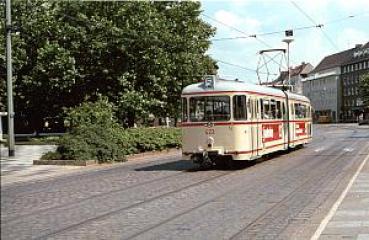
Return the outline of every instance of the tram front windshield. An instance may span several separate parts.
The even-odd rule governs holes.
[[[198,97],[190,97],[190,121],[195,122],[226,121],[230,120],[230,96],[200,96]]]

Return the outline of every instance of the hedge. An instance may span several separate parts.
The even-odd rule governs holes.
[[[66,124],[69,128],[68,133],[62,136],[59,140],[59,145],[56,152],[49,152],[43,155],[42,159],[47,160],[55,160],[59,159],[66,160],[96,160],[100,162],[119,161],[124,161],[126,156],[131,154],[148,151],[162,150],[168,148],[181,147],[181,131],[177,128],[138,128],[124,129],[118,124],[114,115],[114,106],[104,98],[100,98],[94,102],[86,102],[74,108],[66,109]]]
[[[69,133],[63,136],[60,140],[60,144],[56,152],[50,152],[45,154],[42,159],[85,160],[97,160],[100,162],[121,161],[125,161],[127,155],[149,151],[158,151],[170,148],[181,148],[181,130],[178,128],[141,128],[123,129],[119,128],[114,130],[107,128],[107,129],[99,127],[99,125],[91,125],[88,127],[80,127],[72,133]]]

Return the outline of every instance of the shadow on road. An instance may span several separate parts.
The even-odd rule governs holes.
[[[194,169],[195,167],[191,161],[185,160],[180,160],[172,162],[171,162],[148,166],[135,169],[135,171],[188,171]]]
[[[204,168],[194,164],[192,161],[186,160],[181,160],[170,162],[163,163],[137,168],[136,167],[135,171],[184,171],[188,172],[207,171],[217,170],[228,171],[240,170],[248,168],[261,163],[290,153],[290,152],[299,150],[304,147],[300,146],[292,150],[275,152],[264,156],[256,160],[250,161],[232,161],[232,164],[227,164],[217,165],[210,167]]]
[[[210,167],[201,167],[188,160],[180,160],[172,162],[164,163],[163,163],[155,165],[147,166],[139,168],[136,168],[135,171],[179,171],[192,172],[209,171],[218,170],[225,171],[229,171],[238,170],[250,167],[257,163],[256,161],[250,162],[239,162],[238,164],[234,164],[232,167],[228,166],[217,166],[217,165]]]

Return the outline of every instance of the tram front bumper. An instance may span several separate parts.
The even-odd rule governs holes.
[[[210,149],[199,149],[196,151],[186,152],[182,152],[182,159],[185,160],[193,160],[194,156],[200,157],[204,157],[205,155],[211,158],[214,158],[219,155],[224,155],[224,149],[222,148],[214,148]]]

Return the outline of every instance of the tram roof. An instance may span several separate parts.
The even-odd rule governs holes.
[[[286,97],[283,91],[279,89],[260,85],[252,84],[240,81],[219,79],[214,82],[214,86],[210,88],[205,86],[205,82],[201,82],[189,85],[184,88],[182,92],[183,95],[202,94],[202,93],[207,94],[214,92],[214,94],[221,92],[246,92],[258,94],[263,95],[271,96]],[[310,102],[307,97],[289,92],[286,94],[292,99]]]

